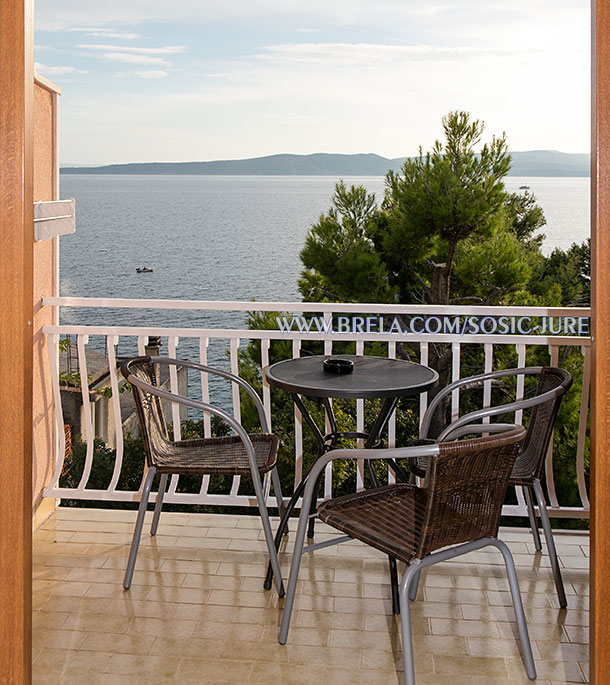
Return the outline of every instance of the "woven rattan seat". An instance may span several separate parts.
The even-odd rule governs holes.
[[[489,546],[498,548],[504,557],[519,631],[527,675],[532,681],[536,675],[513,559],[508,547],[496,537],[509,478],[521,443],[526,433],[524,428],[514,426],[499,433],[467,440],[420,445],[403,449],[334,450],[321,457],[313,466],[305,489],[279,636],[280,644],[286,644],[297,585],[302,554],[347,539],[357,539],[405,563],[406,567],[400,587],[400,610],[405,678],[407,685],[415,683],[409,602],[415,600],[422,568]],[[325,501],[318,506],[318,515],[325,522],[347,535],[333,541],[327,540],[304,548],[310,505],[315,495],[315,479],[332,460],[345,458],[370,460],[403,458],[416,459],[423,456],[429,457],[424,487],[407,484],[392,484]]]
[[[527,434],[516,459],[509,481],[510,485],[523,487],[535,546],[539,552],[542,548],[533,501],[535,497],[542,523],[560,604],[565,609],[567,602],[544,495],[541,485],[547,452],[552,439],[554,426],[562,399],[572,384],[572,377],[566,370],[554,367],[528,367],[489,373],[463,379],[448,386],[438,393],[423,419],[421,437],[415,444],[424,444],[430,440],[429,432],[434,413],[443,407],[444,402],[456,388],[469,391],[480,388],[486,383],[516,376],[537,376],[538,381],[534,393],[522,402],[516,401],[467,415],[459,420],[466,425],[487,416],[506,417],[505,411],[514,412],[524,408],[530,413],[527,417]],[[421,457],[409,463],[413,474],[421,478],[425,476],[428,463],[428,457]],[[444,435],[451,438],[451,432],[448,428]],[[451,425],[456,426],[456,420]]]
[[[159,472],[160,478],[150,535],[156,534],[166,486],[168,475],[203,475],[250,476],[253,483],[274,576],[279,594],[284,595],[278,560],[265,501],[266,484],[260,480],[271,476],[279,510],[284,511],[276,465],[279,442],[278,438],[269,432],[264,408],[256,392],[242,379],[230,373],[188,361],[164,357],[137,357],[124,362],[120,370],[131,384],[145,447],[148,470],[144,485],[123,587],[129,589],[132,578],[147,505],[154,476]],[[161,367],[179,367],[225,378],[236,384],[249,395],[257,410],[262,429],[262,433],[247,433],[241,425],[221,408],[170,392],[158,386]],[[234,431],[234,435],[175,441],[170,438],[163,410],[164,400],[196,408],[218,416]]]
[[[318,506],[318,518],[353,538],[358,539],[406,563],[415,558],[421,537],[427,494],[426,490],[410,485],[401,484],[378,488],[325,501]]]
[[[168,444],[164,451],[155,453],[154,462],[158,473],[213,475],[251,475],[249,460],[242,440],[236,436],[225,436],[211,438],[172,442]],[[255,452],[258,471],[263,474],[275,467],[279,443],[277,436],[270,434],[248,433],[249,437]]]

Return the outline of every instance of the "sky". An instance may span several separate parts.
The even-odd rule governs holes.
[[[587,152],[590,144],[590,0],[172,0],[36,0],[35,62],[37,71],[63,88],[60,103],[60,163],[93,165],[131,162],[239,159],[282,153],[376,153],[390,158],[413,155],[421,145],[426,150],[442,135],[441,118],[451,110],[465,110],[486,123],[485,139],[506,132],[510,150],[552,149],[567,152]]]

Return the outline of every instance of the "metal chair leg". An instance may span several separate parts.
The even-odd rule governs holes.
[[[528,485],[529,486],[523,486],[523,491],[528,511],[528,515],[535,548],[537,551],[541,551],[542,547],[538,527],[532,495],[532,487]]]
[[[277,590],[280,597],[284,597],[284,589],[278,557],[275,545],[274,538],[266,505],[263,486],[259,473],[252,473],[252,478],[254,486],[262,525],[268,549],[270,563]]]
[[[389,556],[388,558],[390,573],[390,578],[392,602],[392,612],[396,615],[400,613],[400,596],[398,580],[397,563],[395,558]]]
[[[306,492],[302,502],[291,565],[290,573],[282,615],[279,636],[278,640],[280,644],[286,644],[291,618],[301,560],[308,523],[311,496],[307,499],[307,494],[311,492],[311,488],[306,488]]]
[[[537,501],[550,560],[559,601],[560,607],[567,608],[567,601],[555,545],[543,491],[539,480],[534,480],[533,486]]]
[[[501,552],[504,558],[518,627],[523,656],[527,675],[530,680],[536,680],[536,671],[532,653],[531,646],[522,603],[514,561],[511,552],[505,543],[497,539],[490,543],[497,547]]]
[[[421,574],[421,568],[414,576],[412,580],[410,585],[409,598],[410,601],[416,601],[418,591]]]
[[[271,473],[271,475],[274,493],[277,504],[279,516],[281,520],[285,514],[286,508],[283,498],[279,476],[277,469],[277,467],[274,467]],[[284,532],[285,535],[289,533],[287,527]]]
[[[157,495],[151,528],[151,536],[156,536],[158,525],[163,503],[168,475],[167,473],[161,474]]]
[[[414,659],[413,652],[410,616],[409,598],[413,590],[412,585],[418,581],[420,573],[419,565],[409,565],[405,570],[400,587],[401,617],[401,626],[404,668],[406,685],[415,685]]]
[[[147,475],[143,488],[138,513],[134,530],[130,552],[127,566],[123,584],[124,589],[127,590],[130,588],[135,566],[136,559],[143,526],[152,484],[156,471],[155,467],[151,467]]]

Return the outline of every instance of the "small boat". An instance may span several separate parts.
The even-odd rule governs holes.
[[[147,267],[137,267],[136,270],[137,273],[151,273],[153,272],[153,268]]]
[[[519,190],[530,190],[530,186],[526,185],[521,185],[520,187],[519,185]]]

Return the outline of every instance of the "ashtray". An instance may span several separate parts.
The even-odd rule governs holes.
[[[323,363],[324,370],[327,372],[337,374],[350,374],[353,370],[354,364],[352,360],[341,358],[326,358]]]

